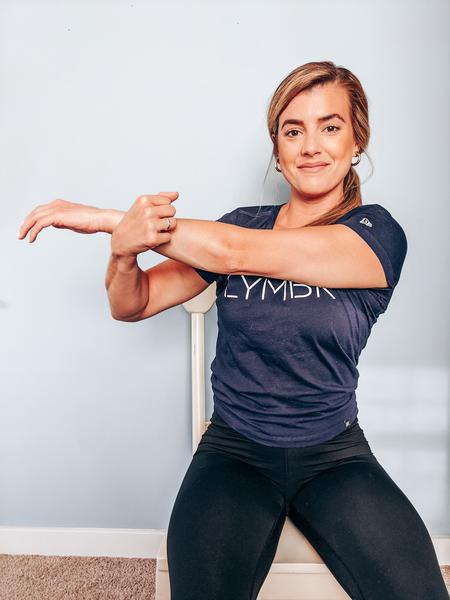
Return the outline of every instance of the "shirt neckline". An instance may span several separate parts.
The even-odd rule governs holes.
[[[286,201],[285,203],[278,205],[273,205],[274,209],[273,208],[273,213],[270,225],[270,229],[274,229],[273,228],[275,224],[279,213],[282,207],[288,203]],[[343,219],[349,216],[349,214],[350,214],[357,209],[364,207],[371,206],[372,205],[366,204],[362,204],[362,205],[355,207],[352,209],[348,211],[338,219],[335,223],[336,224]]]
[[[273,205],[274,207],[273,213],[270,225],[270,229],[273,229],[274,226],[279,213],[282,207],[288,203],[286,201],[285,203],[278,205]]]

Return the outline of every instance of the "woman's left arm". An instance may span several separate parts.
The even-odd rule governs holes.
[[[297,282],[320,287],[367,288],[385,288],[387,284],[384,269],[378,257],[369,245],[353,230],[342,224],[274,230],[252,229],[225,223],[210,221],[177,218],[176,228],[172,232],[171,241],[157,246],[153,250],[163,255],[186,263],[192,266],[217,273],[261,276]]]

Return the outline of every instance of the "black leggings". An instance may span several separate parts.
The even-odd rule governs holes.
[[[230,427],[215,411],[187,470],[174,503],[168,527],[167,547],[171,600],[255,600],[272,564],[282,529],[287,515],[313,546],[338,582],[353,600],[449,600],[448,594],[429,532],[413,505],[375,458],[357,420],[344,432],[324,443],[302,448],[282,448],[263,445],[248,439]]]

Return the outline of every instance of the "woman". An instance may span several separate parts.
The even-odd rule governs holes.
[[[216,279],[219,335],[216,356],[211,365],[214,406],[212,418],[190,463],[174,503],[168,529],[167,547],[172,600],[255,600],[271,566],[286,516],[305,534],[349,596],[356,600],[443,600],[449,598],[429,532],[415,508],[375,458],[358,422],[356,396],[359,356],[379,315],[385,311],[400,277],[408,244],[402,227],[381,204],[362,205],[359,178],[354,167],[369,144],[368,103],[359,80],[349,71],[328,61],[308,63],[292,71],[278,86],[268,108],[268,127],[277,160],[276,167],[291,185],[291,198],[284,205],[240,206],[214,222],[174,218],[177,192],[139,197],[126,214],[58,201],[37,208],[25,220],[20,233],[34,240],[41,229],[49,225],[85,232],[110,231],[112,252],[106,279],[112,316],[122,320],[139,321],[192,298]],[[170,258],[143,273],[138,267],[136,255],[150,248]]]

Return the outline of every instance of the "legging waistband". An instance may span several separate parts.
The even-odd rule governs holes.
[[[342,461],[363,455],[373,455],[372,451],[357,418],[352,423],[347,429],[331,439],[322,443],[304,447],[276,447],[260,444],[246,437],[232,428],[214,409],[209,426],[204,433],[201,439],[196,452],[217,452],[246,463],[256,468],[267,476],[281,488],[288,502],[295,491],[322,472]]]

